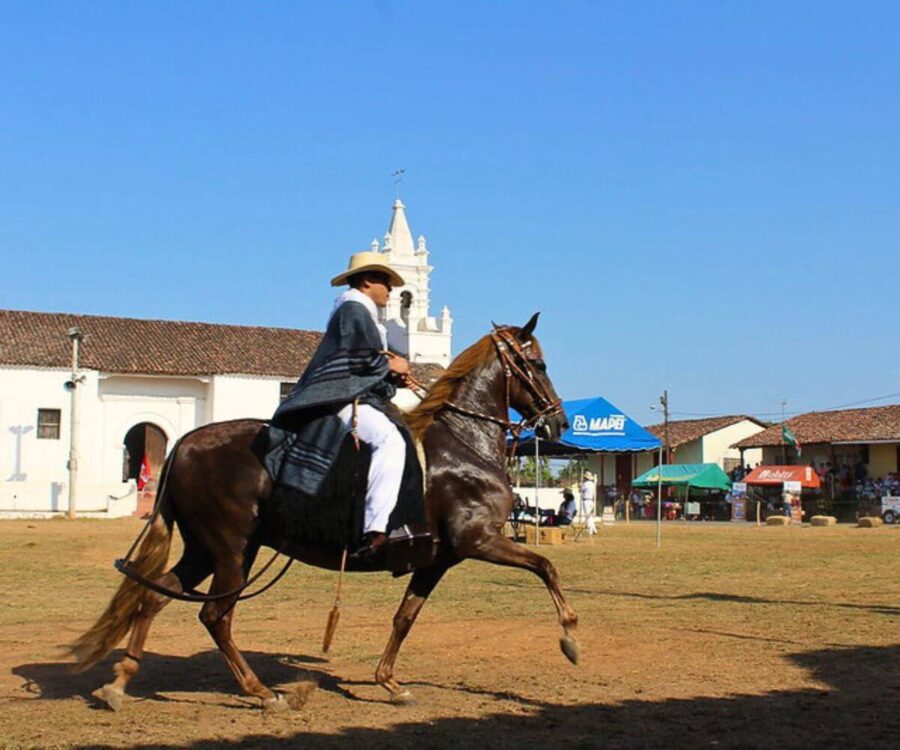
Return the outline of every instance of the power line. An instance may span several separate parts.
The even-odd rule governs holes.
[[[900,392],[895,392],[880,396],[856,401],[840,405],[828,407],[820,409],[808,409],[800,411],[787,411],[783,413],[788,416],[793,416],[814,411],[830,411],[843,409],[884,400],[900,396]],[[710,417],[720,416],[725,412],[695,412],[679,411],[671,410],[670,414],[679,416]],[[761,417],[770,416],[781,417],[782,411],[770,412],[750,410],[748,413]]]

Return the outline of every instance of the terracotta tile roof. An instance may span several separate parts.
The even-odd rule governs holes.
[[[69,368],[71,364],[71,343],[66,334],[70,328],[77,325],[85,337],[79,348],[79,364],[86,369],[129,374],[181,375],[241,374],[278,377],[293,381],[304,370],[322,337],[322,332],[304,330],[54,313],[0,310],[0,364],[28,366]],[[434,364],[413,364],[413,373],[419,380],[427,384],[436,379],[444,369]]]
[[[796,416],[787,421],[788,426],[801,444],[845,442],[861,442],[883,440],[893,440],[900,441],[900,404],[893,405],[832,411],[812,412]],[[735,443],[733,447],[746,448],[777,446],[782,444],[782,429],[780,423],[770,427],[764,431]]]
[[[727,415],[716,417],[687,420],[674,420],[669,422],[669,439],[670,447],[674,448],[697,439],[703,436],[745,420],[749,420],[756,423],[765,428],[765,424],[752,417],[741,415]],[[664,439],[664,425],[660,423],[645,428],[660,439]]]
[[[301,330],[67,314],[0,310],[0,364],[69,368],[71,361],[71,343],[67,336],[69,328],[77,325],[85,337],[79,349],[79,361],[82,367],[107,372],[170,375],[206,375],[227,373],[275,376],[294,378],[302,371],[321,339],[321,333]]]

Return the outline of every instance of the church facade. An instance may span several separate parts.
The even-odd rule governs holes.
[[[40,516],[68,512],[69,495],[68,454],[73,443],[73,404],[77,412],[74,443],[77,462],[77,513],[112,517],[135,513],[145,480],[151,491],[166,454],[179,437],[209,422],[249,417],[268,419],[304,369],[321,338],[321,332],[303,330],[6,310],[0,310],[0,516]],[[439,318],[429,316],[430,267],[424,237],[414,247],[402,203],[397,201],[383,247],[378,248],[409,282],[395,293],[383,319],[390,332],[389,346],[410,356],[416,376],[427,383],[450,361],[451,321],[446,307]],[[400,391],[401,408],[416,403],[409,392]],[[78,368],[73,373],[73,348],[78,338]]]

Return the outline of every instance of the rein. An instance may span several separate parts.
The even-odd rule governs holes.
[[[512,434],[513,439],[506,460],[511,460],[518,446],[521,434],[524,430],[538,427],[545,418],[553,416],[562,412],[561,400],[552,396],[546,386],[538,379],[534,360],[528,357],[524,350],[532,343],[521,344],[509,326],[495,327],[491,336],[504,371],[505,389],[505,405],[504,414],[508,415],[511,402],[511,385],[514,377],[520,381],[530,392],[536,403],[536,413],[517,422],[463,407],[449,400],[445,401],[444,406],[450,410],[469,417],[496,424]],[[407,384],[421,400],[427,393],[426,387],[410,374],[407,377]]]
[[[242,585],[230,591],[216,594],[204,594],[193,589],[182,592],[167,588],[144,576],[135,570],[131,559],[137,546],[145,536],[161,512],[161,503],[169,475],[168,468],[162,478],[162,483],[156,495],[153,509],[145,525],[123,558],[114,560],[114,567],[121,573],[132,580],[157,593],[180,601],[199,602],[219,601],[240,594],[261,577],[282,553],[278,550],[259,571]],[[281,579],[293,563],[294,559],[289,557],[279,573],[263,587],[252,593],[238,596],[236,602],[253,598],[265,592]],[[180,440],[173,446],[172,453],[173,458],[180,444]]]

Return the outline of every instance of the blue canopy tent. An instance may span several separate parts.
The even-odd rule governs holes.
[[[563,401],[562,405],[570,426],[558,441],[540,439],[540,453],[544,456],[575,456],[580,454],[601,452],[608,453],[636,452],[658,450],[661,441],[601,396],[594,398]],[[533,431],[522,432],[516,455],[520,456],[533,455],[535,438]],[[514,422],[522,418],[512,410],[509,417]]]
[[[602,397],[562,401],[569,427],[557,441],[542,439],[536,441],[534,431],[522,432],[515,456],[556,457],[573,457],[601,453],[629,453],[658,450],[661,441]],[[536,524],[541,512],[538,500],[538,486],[535,490]],[[510,420],[517,423],[522,416],[510,409]]]

